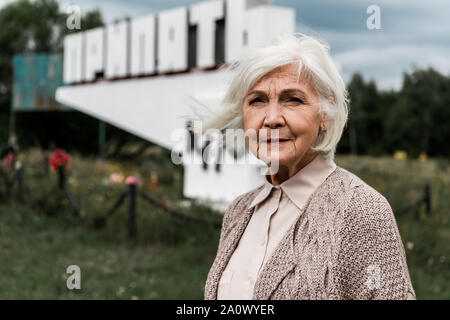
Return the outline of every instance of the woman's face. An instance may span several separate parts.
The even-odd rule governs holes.
[[[252,129],[256,131],[256,141],[250,142],[251,138],[246,138],[252,152],[260,159],[267,163],[274,163],[274,157],[278,158],[279,169],[287,170],[290,177],[313,159],[317,153],[310,150],[318,135],[321,119],[319,112],[319,97],[308,84],[301,80],[297,83],[297,66],[292,64],[275,69],[266,75],[251,88],[244,99],[243,106],[243,113],[244,129],[246,133]],[[271,140],[271,137],[276,137],[276,130],[278,130],[279,140]],[[268,136],[264,135],[265,128]],[[278,147],[278,157],[276,151]]]

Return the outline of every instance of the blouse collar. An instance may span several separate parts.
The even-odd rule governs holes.
[[[327,159],[319,153],[314,159],[290,178],[279,185],[276,186],[268,181],[269,176],[265,176],[265,180],[263,188],[250,205],[250,208],[264,201],[270,194],[273,189],[281,189],[297,207],[301,210],[310,196],[319,185],[323,183],[328,176],[336,169],[336,163],[331,159]]]

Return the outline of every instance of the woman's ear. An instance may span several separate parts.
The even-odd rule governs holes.
[[[329,124],[329,118],[327,114],[323,112],[322,117],[320,125],[320,130],[323,131],[327,131]]]
[[[321,116],[320,130],[323,131],[327,131],[329,124],[329,117],[324,111]],[[335,102],[335,100],[333,96],[329,96],[328,98],[331,102],[333,105]]]

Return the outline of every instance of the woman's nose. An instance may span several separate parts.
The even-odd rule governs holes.
[[[272,103],[265,108],[266,115],[265,113],[264,123],[264,127],[274,128],[281,127],[285,125],[285,120],[283,115],[282,112],[281,106],[280,106],[276,103]]]

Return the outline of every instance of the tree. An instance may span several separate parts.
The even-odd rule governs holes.
[[[382,153],[383,147],[383,119],[385,116],[385,109],[380,103],[380,97],[375,82],[372,80],[366,83],[361,74],[357,73],[353,75],[348,87],[350,101],[349,112],[349,120],[343,134],[342,140],[339,146],[338,152],[349,152],[355,154],[363,154],[367,153],[374,154],[378,154]]]
[[[62,40],[64,35],[75,31],[68,30],[66,26],[67,14],[60,11],[59,5],[56,0],[20,0],[9,4],[0,10],[0,128],[0,142],[6,141],[8,136],[9,114],[11,104],[12,82],[12,59],[15,54],[36,53],[53,53],[62,52]],[[85,30],[103,25],[102,17],[98,9],[87,13],[81,17],[81,30]],[[37,121],[43,128],[51,126],[42,122],[42,115],[33,113],[25,115],[17,114],[18,127],[31,128]],[[26,143],[28,137],[33,136],[29,134],[22,134]],[[47,118],[58,117],[65,117],[62,115],[52,115]]]
[[[415,69],[412,74],[405,73],[402,88],[399,94],[398,100],[393,109],[386,124],[387,135],[394,145],[399,149],[407,150],[412,156],[416,156],[421,152],[431,155],[444,155],[448,156],[450,153],[449,143],[450,139],[450,130],[448,124],[450,120],[450,78],[446,77],[433,69],[431,68],[425,70]]]

